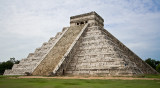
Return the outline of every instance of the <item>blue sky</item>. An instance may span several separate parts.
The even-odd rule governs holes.
[[[95,11],[104,18],[104,28],[106,29],[116,37],[140,57],[144,60],[149,57],[155,59],[160,60],[160,0],[0,0],[0,50],[1,48],[0,55],[0,62],[3,61],[9,60],[9,58],[14,57],[19,60],[26,57],[30,52],[34,52],[35,49],[41,46],[43,42],[47,42],[50,37],[55,37],[56,33],[62,31],[62,28],[69,26],[70,16],[76,15],[93,11]]]

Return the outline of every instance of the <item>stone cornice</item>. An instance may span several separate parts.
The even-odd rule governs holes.
[[[96,17],[91,17],[89,18],[79,19],[75,20],[71,20],[70,23],[73,23],[82,21],[93,20],[93,19],[101,23],[104,23],[101,21]]]
[[[92,15],[96,15],[98,18],[104,22],[104,19],[94,11],[91,11],[93,12],[82,14],[74,16],[71,16],[70,19],[79,18],[80,17]]]

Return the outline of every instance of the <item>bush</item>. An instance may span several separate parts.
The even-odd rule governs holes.
[[[160,64],[156,66],[156,70],[160,73]]]
[[[149,58],[144,61],[148,64],[158,72],[160,72],[160,61]]]
[[[6,61],[8,62],[2,62],[0,65],[0,75],[4,75],[3,74],[6,68],[7,69],[11,69],[14,63],[10,61]]]
[[[17,64],[21,61],[17,60],[15,62],[15,58],[9,58],[11,59],[5,62],[0,63],[0,75],[4,75],[3,74],[6,69],[12,69],[12,66],[15,64]]]

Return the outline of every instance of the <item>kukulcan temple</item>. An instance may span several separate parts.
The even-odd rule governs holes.
[[[68,76],[72,75],[73,76],[86,76],[84,75],[91,76],[129,76],[145,74],[157,74],[158,72],[156,71],[133,52],[104,28],[104,19],[99,15],[95,12],[89,12],[91,13],[79,14],[81,15],[71,16],[70,19],[70,27],[64,27],[61,32],[57,33],[56,37],[51,37],[48,42],[43,43],[42,47],[36,48],[34,53],[29,53],[28,57],[21,60],[19,64],[14,64],[13,68],[5,71],[4,75],[27,75],[25,74],[44,76],[61,76],[63,75]]]

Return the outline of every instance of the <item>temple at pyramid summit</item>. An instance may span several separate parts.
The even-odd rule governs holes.
[[[43,43],[43,44],[40,48],[36,48],[35,52],[33,53],[29,53],[28,57],[21,60],[19,64],[13,64],[15,65],[11,69],[5,70],[4,75],[24,75],[31,74],[29,75],[51,76],[61,76],[63,75],[68,76],[72,75],[73,76],[124,76],[130,76],[144,74],[159,74],[153,68],[146,63],[144,61],[128,48],[121,42],[105,29],[104,28],[104,19],[95,12],[89,12],[91,13],[79,14],[81,15],[71,16],[70,19],[70,27],[64,27],[61,32],[57,33],[56,37],[51,37],[48,42]]]

